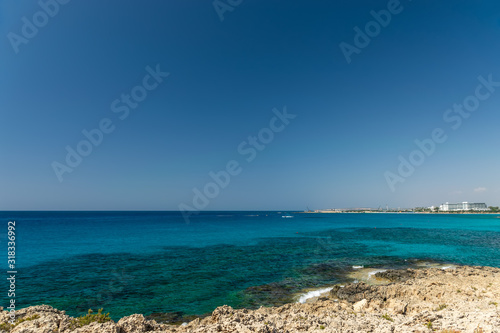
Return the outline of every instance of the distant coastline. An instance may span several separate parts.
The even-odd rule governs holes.
[[[295,212],[295,214],[449,214],[453,215],[460,214],[465,214],[488,215],[500,215],[500,212],[486,211],[451,211],[439,212],[423,211],[403,210],[397,210],[383,211],[367,209],[366,210],[360,209],[325,209],[318,209],[320,210],[311,211]]]
[[[419,213],[432,214],[430,213],[439,214],[500,214],[500,206],[488,206],[485,202],[480,203],[478,202],[474,203],[465,201],[460,203],[451,203],[447,202],[438,206],[405,208],[397,207],[399,208],[389,208],[389,205],[386,205],[385,209],[380,206],[377,208],[362,207],[350,208],[332,208],[326,209],[310,210],[309,207],[303,212],[308,213]]]
[[[304,211],[294,212],[297,214],[301,213],[316,214],[330,214],[334,213],[339,214],[343,213],[364,214],[368,213],[373,214],[449,214],[453,215],[460,214],[495,215],[500,215],[500,212],[478,211],[479,212],[462,211],[464,212],[459,211],[437,212],[428,212],[406,211],[405,210],[399,211],[378,211],[372,210],[374,211],[366,210],[336,210],[338,211],[332,210],[320,210],[316,211]]]

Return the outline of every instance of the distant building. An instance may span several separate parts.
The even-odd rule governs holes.
[[[484,211],[488,210],[487,204],[483,203],[471,203],[467,202],[457,203],[453,203],[451,204],[447,202],[447,203],[440,205],[439,208],[440,211],[466,211],[470,210],[479,211]]]

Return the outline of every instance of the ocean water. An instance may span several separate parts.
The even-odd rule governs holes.
[[[115,319],[135,313],[177,313],[187,315],[203,315],[224,304],[239,308],[277,305],[297,300],[297,293],[309,288],[323,288],[344,281],[352,266],[383,268],[410,267],[417,259],[458,264],[500,266],[500,218],[496,215],[372,214],[312,214],[281,212],[205,212],[192,216],[189,224],[176,212],[0,212],[0,241],[5,254],[1,268],[7,272],[7,221],[16,221],[16,303],[19,308],[32,305],[47,304],[66,311],[73,316],[85,314],[89,308],[95,309],[103,308]],[[4,279],[1,302],[4,307],[8,304],[8,283]],[[281,218],[292,214],[294,218]]]

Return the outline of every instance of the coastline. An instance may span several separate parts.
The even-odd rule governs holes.
[[[347,210],[343,211],[323,210],[316,211],[308,211],[292,212],[295,214],[435,214],[440,215],[438,214],[447,215],[498,215],[500,218],[500,212],[494,212],[482,211],[478,212],[462,211],[441,211],[437,212],[419,211],[377,211],[365,210],[353,211]]]
[[[377,273],[383,273],[390,270],[405,270],[403,269],[381,268],[358,266],[352,266],[352,271],[347,274],[343,282],[330,286],[325,286],[317,288],[309,288],[296,295],[299,303],[309,303],[314,302],[322,298],[327,297],[331,290],[337,286],[344,288],[346,284],[362,282],[371,285],[379,285],[390,284],[389,280],[377,276]],[[452,263],[441,263],[425,260],[421,260],[408,267],[410,269],[423,269],[436,268],[445,270],[448,269],[453,269],[457,267],[457,265]]]
[[[226,304],[236,308],[256,309],[260,306],[280,306],[294,301],[294,295],[309,288],[320,288],[346,282],[344,278],[354,264],[367,267],[398,268],[411,267],[410,260],[446,260],[456,263],[500,267],[500,250],[497,246],[499,219],[486,215],[471,215],[455,216],[379,214],[310,215],[298,214],[292,219],[283,219],[281,214],[274,213],[270,216],[248,217],[249,213],[234,213],[230,218],[219,218],[218,212],[207,214],[213,222],[188,227],[193,233],[188,235],[174,223],[155,223],[159,218],[174,222],[181,214],[163,213],[130,214],[124,213],[44,214],[44,224],[25,224],[26,244],[19,243],[26,266],[23,270],[22,296],[18,308],[48,303],[74,317],[84,315],[89,308],[110,311],[113,321],[135,313],[150,314],[176,314],[170,322],[188,321],[187,316],[209,314],[218,306]],[[63,239],[56,226],[69,218],[79,222],[66,225],[68,238],[63,247],[68,246],[68,256],[50,247],[43,253],[28,245],[27,240],[34,244],[50,236],[50,231],[55,232],[54,237]],[[102,233],[88,234],[82,231],[96,224],[96,217],[103,221]],[[146,248],[139,243],[119,241],[132,235],[137,239],[150,239]],[[92,251],[100,254],[100,266],[95,266]],[[148,301],[144,302],[143,285],[149,285]],[[53,281],[68,281],[58,285],[57,291],[51,292]],[[141,230],[134,230],[140,220],[148,221]],[[64,266],[57,263],[58,258],[64,258]],[[22,214],[18,218],[27,218],[31,214]],[[142,265],[148,261],[156,265]]]
[[[204,332],[384,332],[500,332],[499,304],[500,300],[500,268],[481,266],[456,266],[445,269],[439,268],[388,270],[369,276],[376,278],[380,284],[369,284],[362,281],[347,284],[343,287],[337,286],[313,302],[287,304],[279,307],[260,308],[256,310],[240,309],[236,310],[228,306],[221,306],[214,310],[211,316],[201,319],[197,319],[180,326],[158,323],[153,320],[148,320],[142,315],[136,314],[122,318],[117,322],[109,321],[101,323],[94,322],[79,328],[71,328],[72,318],[61,311],[46,305],[33,306],[16,311],[19,323],[10,331],[14,333],[43,332],[77,333],[90,332],[112,332],[119,333],[156,332],[175,333]],[[8,319],[8,312],[3,310],[0,316],[0,327],[4,328]],[[360,268],[354,271],[359,275],[366,275],[370,269]]]

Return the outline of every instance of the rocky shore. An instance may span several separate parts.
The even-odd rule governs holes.
[[[172,333],[207,332],[257,332],[261,333],[304,332],[439,332],[447,333],[464,332],[500,332],[500,268],[460,266],[444,270],[437,268],[418,270],[390,270],[374,274],[375,284],[370,284],[363,282],[334,287],[329,294],[319,298],[313,302],[302,304],[298,303],[288,304],[280,307],[262,308],[255,310],[240,309],[236,310],[228,306],[219,307],[208,317],[177,326],[161,323],[146,319],[143,315],[137,314],[125,317],[118,321],[92,322],[80,327],[75,326],[75,319],[58,310],[46,305],[34,306],[16,311],[16,326],[8,325],[9,313],[4,310],[0,315],[0,329],[16,333],[71,333],[109,332],[117,333],[164,332]]]

